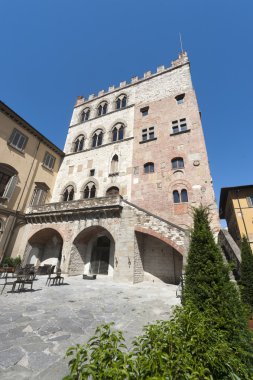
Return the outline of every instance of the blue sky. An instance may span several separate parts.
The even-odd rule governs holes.
[[[147,70],[155,71],[157,66],[164,64],[169,67],[171,60],[176,58],[180,50],[179,31],[183,37],[183,45],[190,58],[194,86],[197,93],[217,200],[221,187],[252,183],[252,167],[248,164],[252,161],[253,119],[252,93],[253,87],[253,51],[252,47],[253,33],[253,0],[180,0],[129,0],[125,1],[113,0],[0,0],[0,36],[1,48],[0,71],[0,98],[8,105],[61,148],[63,148],[72,111],[77,95],[89,95],[137,75],[141,76]]]

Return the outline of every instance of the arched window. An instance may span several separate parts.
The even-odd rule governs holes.
[[[186,202],[184,203],[188,202],[188,194],[186,189],[182,189],[181,192],[181,202]]]
[[[144,173],[153,173],[154,171],[154,164],[153,162],[149,162],[145,164],[144,165]]]
[[[188,194],[186,189],[182,189],[180,193],[179,192],[178,190],[174,190],[173,193],[173,202],[176,203],[187,203],[188,201]]]
[[[85,108],[82,112],[81,115],[81,120],[79,121],[84,122],[88,120],[89,120],[90,114],[90,110],[89,108]]]
[[[176,190],[174,190],[173,193],[173,202],[176,203],[180,203],[180,199],[179,192]]]
[[[84,198],[86,199],[90,198],[94,198],[96,195],[96,187],[94,183],[93,182],[89,182],[86,186],[84,190]]]
[[[177,157],[171,160],[172,165],[172,169],[177,169],[184,168],[184,161],[182,157]]]
[[[100,106],[99,104],[97,115],[100,116],[105,115],[107,113],[108,103],[104,101],[105,102],[100,103]]]
[[[84,146],[84,142],[85,140],[83,135],[79,135],[81,136],[78,136],[74,142],[74,152],[78,152],[83,150]]]
[[[124,138],[124,125],[125,124],[120,123],[116,124],[113,128],[112,133],[112,140],[113,142],[123,140]]]
[[[121,95],[117,98],[116,103],[116,109],[120,109],[126,107],[127,103],[127,99],[126,95],[122,94],[124,95]]]
[[[103,139],[103,134],[102,130],[96,130],[92,138],[92,147],[96,147],[102,145]]]
[[[112,187],[110,187],[106,192],[106,196],[115,196],[119,194],[119,188],[114,186]]]
[[[112,159],[111,164],[110,173],[113,174],[118,173],[118,160],[119,162],[118,156],[119,155],[115,154]]]
[[[72,187],[71,185],[67,187],[64,191],[63,195],[63,199],[64,203],[66,201],[72,201],[74,197],[74,190],[73,185]]]
[[[0,197],[10,199],[13,194],[14,191],[18,180],[18,173],[14,168],[9,165],[5,164],[0,164]]]

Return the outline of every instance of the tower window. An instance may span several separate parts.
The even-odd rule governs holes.
[[[84,146],[84,142],[85,140],[83,135],[79,135],[81,136],[78,136],[74,142],[74,152],[78,152],[83,150]]]
[[[124,125],[119,123],[115,125],[112,131],[112,140],[113,142],[121,140],[123,140],[124,136]]]
[[[74,190],[73,186],[68,186],[64,191],[63,195],[63,199],[64,203],[66,201],[72,201],[74,197]]]
[[[93,148],[102,145],[103,139],[103,134],[102,130],[97,130],[94,134],[92,138],[92,146]]]
[[[171,160],[172,165],[172,169],[179,169],[184,168],[184,162],[183,158],[179,157],[175,158]]]
[[[119,155],[115,154],[112,159],[111,164],[110,170],[110,174],[114,174],[118,173],[119,169],[118,171],[119,161],[118,156]]]
[[[188,201],[188,194],[186,189],[182,189],[180,193],[179,192],[178,190],[174,190],[173,193],[173,202],[176,203],[187,203]]]
[[[175,133],[183,132],[187,130],[187,127],[186,118],[183,118],[179,120],[172,121],[172,131],[173,135]]]
[[[107,112],[108,105],[107,102],[103,101],[105,102],[100,103],[99,108],[98,106],[98,111],[97,115],[100,116],[105,115]]]
[[[127,99],[126,95],[121,95],[117,98],[116,103],[116,109],[118,109],[125,108],[127,104]]]
[[[180,203],[180,196],[178,191],[176,190],[174,190],[173,193],[173,202],[176,203]]]
[[[90,176],[94,176],[95,174],[95,169],[91,169],[90,172]]]
[[[153,173],[154,171],[154,164],[153,162],[149,162],[145,164],[144,165],[144,173],[148,174],[149,173]]]
[[[149,106],[148,106],[141,108],[140,111],[141,112],[143,117],[148,115],[149,110]]]
[[[96,194],[96,187],[94,183],[95,182],[89,182],[86,186],[84,190],[84,198],[86,199],[91,198],[95,198]]]
[[[185,94],[179,94],[181,95],[177,95],[175,98],[177,102],[177,104],[181,104],[184,103]]]
[[[84,122],[88,120],[89,120],[90,114],[90,110],[89,108],[85,108],[82,112],[81,115],[81,120],[79,121]]]

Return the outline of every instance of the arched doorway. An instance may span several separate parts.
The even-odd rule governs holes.
[[[76,275],[85,274],[89,275],[94,274],[101,274],[111,276],[113,275],[115,242],[112,236],[108,230],[100,226],[92,226],[81,231],[73,241],[70,258],[68,271],[70,275]]]
[[[102,274],[107,275],[108,273],[109,266],[110,250],[110,239],[106,236],[99,236],[95,241],[93,245],[91,256],[90,265],[90,273],[93,274]]]
[[[51,265],[60,266],[63,240],[60,234],[55,230],[50,228],[46,228],[39,231],[32,236],[28,241],[26,248],[24,259],[25,264],[34,264],[35,266],[40,265]]]

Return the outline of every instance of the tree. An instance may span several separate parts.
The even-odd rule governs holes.
[[[241,296],[244,303],[248,305],[250,309],[250,313],[252,314],[253,310],[253,256],[251,248],[247,238],[244,235],[243,238],[241,242],[241,273],[240,284]]]
[[[234,349],[241,353],[241,357],[243,361],[249,359],[248,353],[252,354],[251,339],[247,324],[247,312],[245,307],[241,301],[239,293],[234,283],[230,281],[229,274],[230,267],[225,265],[220,249],[216,243],[210,227],[209,209],[202,206],[193,210],[194,226],[191,235],[188,259],[185,274],[185,284],[183,294],[183,301],[184,305],[191,303],[201,312],[208,312],[211,318],[214,327],[225,332],[227,341],[231,344]],[[252,368],[252,359],[250,358],[249,366]]]

